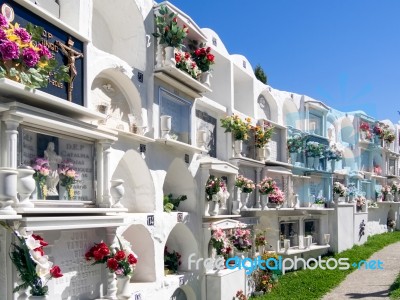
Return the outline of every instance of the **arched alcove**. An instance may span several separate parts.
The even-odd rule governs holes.
[[[193,290],[190,286],[186,285],[183,285],[174,291],[170,298],[172,300],[196,300],[196,298],[195,294]]]
[[[139,153],[134,150],[129,150],[124,155],[119,162],[112,176],[112,179],[123,179],[124,181],[125,194],[120,203],[129,210],[129,212],[141,213],[146,212],[154,212],[155,208],[155,192],[152,177],[146,163],[140,155]]]
[[[187,195],[187,200],[180,202],[178,209],[180,211],[193,212],[197,212],[196,191],[196,187],[195,182],[192,176],[183,160],[176,158],[171,164],[168,168],[164,183],[163,189],[164,195],[173,194],[174,197],[177,197],[181,195]]]
[[[300,117],[298,109],[294,102],[290,99],[286,99],[284,100],[283,109],[283,121],[286,126],[290,126],[294,128],[300,129]]]
[[[345,117],[341,120],[341,124],[340,128],[341,132],[341,136],[342,142],[353,144],[355,143],[355,132],[354,127],[352,122],[349,117]]]
[[[186,225],[182,223],[178,223],[173,228],[169,235],[165,246],[167,247],[169,252],[171,252],[174,250],[181,254],[181,264],[178,269],[178,271],[189,271],[193,272],[195,267],[194,265],[191,265],[190,270],[188,264],[189,259],[188,259],[191,254],[195,254],[195,257],[200,257],[199,255],[198,244],[196,239],[190,230]]]
[[[136,266],[134,274],[131,280],[133,282],[153,282],[156,280],[155,267],[155,257],[154,242],[149,231],[148,231],[146,227],[140,224],[133,224],[126,229],[122,234],[125,239],[131,243],[132,249],[138,257],[138,262]]]
[[[95,0],[93,4],[92,33],[92,40],[95,47],[103,51],[113,54],[126,62],[130,65],[142,70],[146,69],[146,33],[143,18],[137,6],[135,1],[127,0]],[[123,7],[123,10],[116,8]]]
[[[127,131],[131,131],[132,125],[143,126],[142,107],[141,98],[137,89],[129,77],[115,69],[108,69],[102,70],[94,79],[91,86],[91,100],[90,105],[92,109],[100,111],[108,116],[102,122],[103,124],[116,129]]]
[[[278,107],[276,101],[272,96],[267,90],[264,90],[258,97],[257,101],[258,105],[257,110],[259,119],[265,119],[270,120],[277,123],[278,121]]]

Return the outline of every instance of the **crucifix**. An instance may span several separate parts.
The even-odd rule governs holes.
[[[75,65],[76,59],[83,58],[83,54],[73,49],[74,42],[72,40],[70,36],[69,38],[66,45],[58,41],[54,42],[60,47],[62,53],[67,57],[68,61],[67,67],[68,66],[69,67],[70,75],[70,80],[68,84],[68,99],[71,103],[72,101],[73,82],[78,73]]]

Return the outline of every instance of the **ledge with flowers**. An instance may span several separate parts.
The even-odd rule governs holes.
[[[163,4],[155,8],[155,31],[152,35],[158,39],[158,45],[156,57],[157,63],[155,70],[155,76],[168,83],[176,85],[176,81],[170,79],[172,77],[181,83],[180,87],[187,86],[196,92],[194,93],[185,89],[190,95],[198,96],[197,93],[201,94],[207,92],[211,92],[210,73],[211,67],[215,62],[215,57],[212,53],[211,47],[205,45],[202,41],[206,41],[206,37],[200,31],[194,23],[184,23],[181,14],[176,13],[178,9],[169,4],[164,6]]]

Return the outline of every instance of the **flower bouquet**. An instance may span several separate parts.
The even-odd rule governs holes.
[[[63,276],[59,266],[53,264],[45,253],[43,248],[49,245],[41,236],[26,232],[24,228],[19,229],[19,223],[16,221],[14,227],[11,227],[4,222],[0,222],[0,225],[13,232],[17,240],[17,244],[12,242],[9,255],[11,260],[17,269],[18,275],[22,283],[18,284],[13,290],[14,293],[29,288],[32,296],[45,296],[48,292],[47,284],[50,279],[55,278],[59,278]]]
[[[52,73],[57,81],[69,81],[68,67],[64,65],[57,68],[57,63],[52,54],[46,46],[40,44],[42,34],[44,30],[42,27],[36,26],[30,23],[25,28],[21,27],[18,23],[12,24],[0,13],[0,78],[7,78],[25,85],[31,88],[40,88],[47,87],[49,80],[50,73]]]
[[[47,196],[47,187],[46,182],[50,172],[50,168],[47,160],[43,158],[38,157],[32,162],[32,167],[35,172],[33,175],[34,180],[35,179],[37,187],[38,197],[36,198],[45,200]]]
[[[165,246],[164,251],[164,268],[173,273],[177,273],[178,269],[178,268],[181,264],[181,254],[178,252],[174,250],[171,252],[169,252],[167,246]]]
[[[78,176],[77,172],[73,169],[73,165],[72,162],[68,161],[62,161],[61,166],[58,171],[60,179],[60,185],[66,188],[68,200],[72,200],[74,197],[74,192],[73,185],[78,182]]]
[[[192,54],[192,59],[197,65],[201,72],[206,72],[210,71],[210,66],[215,63],[215,57],[211,52],[211,48],[209,47],[202,47],[194,50]]]
[[[192,58],[188,52],[184,52],[179,50],[175,52],[175,55],[176,67],[181,70],[185,72],[195,79],[199,79],[198,78],[201,72],[196,62]]]
[[[213,247],[216,251],[217,255],[223,255],[225,259],[232,251],[232,245],[230,241],[227,236],[226,231],[220,228],[212,228],[211,231],[211,240],[210,240]]]
[[[235,140],[247,140],[248,138],[248,133],[251,128],[250,124],[251,120],[250,118],[246,118],[245,122],[237,115],[231,115],[233,116],[228,116],[220,120],[222,124],[221,127],[225,128],[225,132],[232,132]]]
[[[366,203],[366,198],[362,195],[358,195],[356,198],[356,207],[357,211],[361,211],[363,207]]]
[[[185,25],[182,27],[178,25],[177,21],[177,14],[169,10],[166,6],[162,5],[158,11],[159,15],[155,17],[155,23],[156,31],[153,36],[160,39],[160,44],[164,44],[168,46],[176,48],[181,49],[183,45],[183,42],[189,32],[187,27]]]
[[[279,205],[281,205],[283,204],[285,199],[285,195],[283,191],[276,185],[275,185],[273,190],[269,195],[269,202],[272,203]]]
[[[246,251],[250,250],[252,246],[251,239],[251,233],[249,229],[245,229],[243,224],[242,226],[242,224],[237,228],[235,228],[233,233],[231,237],[230,238],[231,241],[233,246],[239,251]]]
[[[339,149],[339,148],[336,144],[332,144],[326,151],[326,156],[328,160],[333,160],[338,161],[342,159],[343,157],[343,151]]]
[[[226,184],[225,184],[224,180],[218,177],[213,176],[215,175],[210,175],[210,176],[207,181],[206,186],[206,197],[208,201],[216,201],[220,202],[221,200],[225,200],[229,198],[229,193],[227,190]]]
[[[253,181],[252,180],[247,178],[242,175],[240,175],[236,178],[235,185],[236,187],[240,188],[243,193],[250,193],[255,189],[255,185]]]
[[[273,134],[274,126],[267,122],[263,122],[265,123],[261,126],[259,125],[252,128],[255,134],[255,146],[258,148],[264,148],[266,144],[270,141]]]
[[[288,151],[291,153],[300,153],[303,149],[303,139],[300,135],[296,135],[287,139],[287,143]]]
[[[265,195],[271,194],[274,190],[276,186],[276,182],[271,178],[267,177],[265,177],[261,182],[257,184],[258,189],[260,193],[260,194]]]
[[[308,141],[306,145],[306,152],[307,156],[316,157],[321,157],[323,153],[323,148],[325,147],[321,144],[317,142],[312,141]]]
[[[344,197],[346,196],[347,190],[346,186],[339,182],[334,182],[333,193],[339,196],[340,197]]]
[[[118,244],[114,244],[110,246],[103,242],[97,243],[86,252],[85,258],[88,262],[93,261],[92,265],[98,264],[102,264],[106,263],[107,269],[108,267],[110,273],[115,273],[116,276],[120,277],[129,276],[133,274],[135,265],[137,264],[137,256],[131,249],[131,244],[122,237],[117,237]]]

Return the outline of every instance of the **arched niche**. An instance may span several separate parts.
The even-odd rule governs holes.
[[[146,33],[143,18],[137,6],[135,1],[129,0],[95,0],[93,4],[92,33],[92,40],[95,47],[103,51],[114,55],[125,61],[130,65],[142,70],[146,69]],[[116,8],[123,7],[123,10]]]
[[[168,237],[167,241],[165,245],[170,253],[174,250],[181,254],[181,264],[178,269],[178,271],[189,271],[193,272],[195,266],[192,265],[190,270],[188,264],[189,256],[194,253],[196,257],[200,257],[199,255],[198,244],[196,239],[190,230],[184,223],[179,223],[174,226]]]
[[[174,197],[177,197],[181,195],[187,195],[187,200],[180,202],[178,209],[179,211],[192,212],[197,212],[196,191],[196,187],[194,179],[188,169],[187,166],[182,159],[176,158],[171,164],[168,168],[164,183],[163,189],[164,195],[173,194]]]
[[[286,99],[284,100],[283,109],[283,122],[286,126],[290,126],[297,129],[300,129],[300,117],[298,109],[294,102],[290,99]]]
[[[90,105],[92,109],[97,110],[107,115],[106,119],[101,121],[102,124],[112,128],[127,131],[131,131],[133,124],[139,126],[143,126],[142,107],[140,94],[129,77],[115,69],[104,69],[94,79],[91,86],[91,100]]]
[[[131,212],[139,213],[150,212],[154,212],[155,208],[155,192],[152,177],[146,163],[137,151],[133,150],[128,150],[120,160],[112,176],[112,179],[124,179],[125,196],[121,200],[121,204]]]
[[[195,294],[193,290],[190,286],[186,285],[183,285],[174,291],[170,298],[172,300],[195,300],[197,299]]]
[[[122,234],[125,239],[131,243],[132,249],[138,257],[138,262],[131,280],[133,282],[153,282],[156,280],[155,267],[155,257],[154,242],[149,231],[148,231],[146,227],[140,224],[133,224],[126,229]]]
[[[266,90],[261,93],[260,94],[257,99],[258,107],[257,105],[258,118],[261,119],[265,119],[270,120],[277,123],[278,121],[278,108],[277,104],[275,100],[270,93]]]
[[[353,124],[349,117],[344,117],[341,121],[341,127],[340,125],[341,135],[341,140],[346,143],[353,144],[355,143],[355,132]]]

